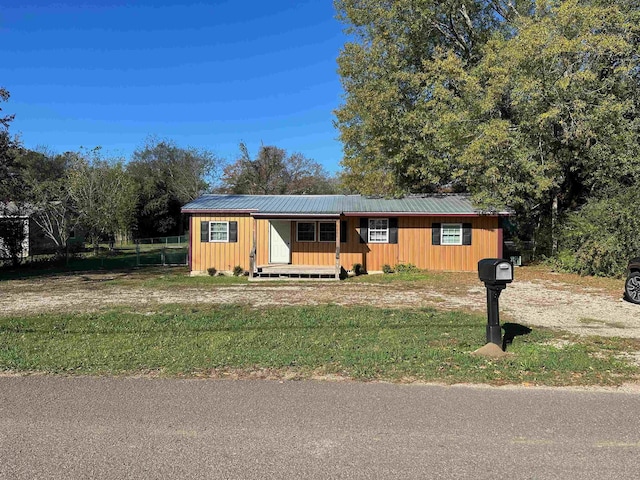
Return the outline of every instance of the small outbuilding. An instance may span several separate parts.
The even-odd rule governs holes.
[[[507,211],[482,212],[474,207],[467,195],[410,196],[398,199],[390,199],[351,195],[214,195],[203,196],[183,206],[182,212],[189,215],[189,263],[192,274],[206,273],[209,268],[230,272],[237,266],[249,271],[251,277],[339,278],[342,270],[350,270],[356,263],[369,273],[382,271],[384,265],[412,264],[419,268],[437,271],[475,271],[480,258],[502,258],[503,242],[500,217],[510,215]]]

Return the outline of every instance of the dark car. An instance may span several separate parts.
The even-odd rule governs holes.
[[[627,278],[625,284],[625,296],[628,301],[636,304],[640,304],[640,256],[629,261],[627,272]]]

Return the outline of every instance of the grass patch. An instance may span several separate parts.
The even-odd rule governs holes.
[[[335,306],[309,307],[252,308],[241,306],[161,306],[157,311],[145,312],[122,308],[94,314],[72,315],[50,314],[19,318],[0,318],[0,370],[71,374],[133,374],[154,371],[166,376],[212,374],[228,371],[250,372],[265,369],[283,373],[292,371],[302,377],[318,374],[335,375],[367,380],[465,382],[500,384],[527,383],[550,385],[614,385],[638,379],[640,369],[623,358],[622,353],[640,350],[638,340],[571,337],[554,331],[536,328],[529,335],[516,337],[509,349],[510,355],[498,361],[472,356],[471,352],[484,344],[485,316],[456,312],[441,312],[431,309],[402,309],[352,308]],[[552,345],[560,338],[572,341],[561,349]]]
[[[237,277],[229,275],[221,276],[190,276],[187,267],[150,267],[123,269],[107,271],[103,270],[88,270],[72,271],[61,269],[41,270],[37,275],[33,271],[21,272],[25,275],[10,277],[0,275],[0,280],[16,280],[20,279],[35,280],[39,277],[45,279],[49,277],[65,277],[81,279],[83,283],[91,284],[93,288],[107,288],[112,286],[164,290],[178,288],[198,288],[212,286],[221,286],[233,284],[244,284],[248,282],[248,278],[243,276]],[[50,292],[68,291],[69,286],[64,283],[60,285],[52,284],[48,286]],[[11,283],[6,283],[2,286],[6,289],[11,288]],[[41,284],[33,282],[36,288],[42,288]],[[18,287],[24,289],[24,284]],[[34,275],[26,275],[30,272]],[[15,276],[18,272],[13,272]],[[75,284],[72,288],[77,288]]]
[[[605,322],[601,320],[590,318],[584,317],[579,319],[579,322],[582,324],[590,325],[591,324],[604,324]]]
[[[437,272],[422,270],[418,271],[402,272],[397,272],[390,274],[378,274],[364,275],[347,279],[344,283],[382,284],[400,290],[418,288],[426,288],[447,294],[458,294],[466,292],[471,288],[483,287],[483,285],[478,279],[477,273],[461,272]]]
[[[582,325],[583,324],[588,327],[599,328],[596,326],[600,325],[612,328],[624,329],[628,326],[621,322],[609,322],[597,319],[587,318],[580,318],[579,321]]]
[[[436,272],[421,270],[420,271],[398,272],[387,274],[379,274],[363,275],[351,278],[345,281],[355,283],[372,283],[381,284],[411,282],[428,282],[431,284],[438,284],[449,285],[459,283],[468,284],[472,282],[478,283],[479,281],[476,273],[462,272]]]
[[[108,285],[138,288],[157,289],[180,288],[198,288],[210,286],[216,286],[248,283],[248,277],[227,275],[223,276],[189,276],[187,268],[173,267],[169,269],[157,270],[152,273],[146,274],[142,271],[139,275],[114,278],[106,282]]]

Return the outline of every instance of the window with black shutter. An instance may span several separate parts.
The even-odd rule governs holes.
[[[457,223],[455,224],[446,223],[441,225],[440,245],[463,245],[463,229],[462,224]]]
[[[201,221],[201,242],[210,243],[236,243],[238,240],[238,221]]]

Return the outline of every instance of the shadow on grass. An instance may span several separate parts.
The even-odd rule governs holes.
[[[0,270],[0,281],[5,280],[26,280],[34,278],[44,278],[58,276],[74,276],[82,273],[103,272],[127,273],[139,271],[143,268],[147,270],[155,267],[128,267],[124,266],[112,267],[102,267],[89,263],[84,264],[78,264],[66,266],[53,266],[49,265],[45,267],[24,267],[16,269],[4,269]]]
[[[149,262],[145,262],[147,256],[141,255],[138,262],[135,255],[114,255],[71,259],[67,264],[64,260],[55,260],[29,263],[16,267],[0,267],[0,280],[24,280],[32,278],[73,275],[80,273],[101,272],[128,273],[143,271],[152,273],[156,271],[166,271],[172,269],[186,268],[182,266],[172,266]]]
[[[502,347],[502,351],[506,351],[508,345],[512,344],[515,337],[527,335],[531,333],[532,329],[523,325],[515,323],[505,323],[501,326],[504,331]]]

